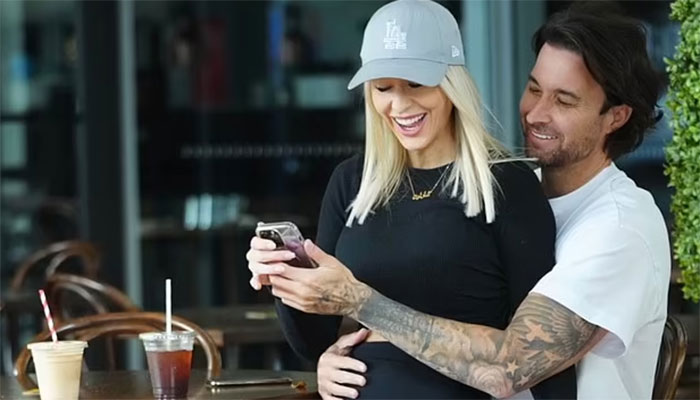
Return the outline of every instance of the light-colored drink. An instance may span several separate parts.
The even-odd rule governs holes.
[[[35,367],[41,400],[60,400],[78,399],[79,394],[82,362],[84,349],[88,346],[86,341],[59,341],[57,342],[41,342],[31,343],[27,345],[32,354]]]

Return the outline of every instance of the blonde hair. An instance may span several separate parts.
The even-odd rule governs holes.
[[[495,200],[494,191],[498,187],[490,169],[490,163],[507,158],[507,151],[486,129],[483,117],[483,105],[475,84],[463,66],[449,66],[445,77],[439,86],[454,106],[453,114],[456,151],[456,158],[448,178],[442,187],[447,188],[451,187],[450,196],[458,199],[465,206],[464,210],[466,217],[473,217],[484,211],[488,224],[495,219]],[[349,207],[350,214],[346,224],[349,228],[355,218],[360,225],[375,208],[386,206],[397,191],[405,173],[408,159],[407,153],[384,120],[372,104],[370,83],[366,82],[364,86],[366,125],[366,132],[364,164],[359,191]]]

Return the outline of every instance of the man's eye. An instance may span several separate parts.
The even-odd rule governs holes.
[[[375,89],[380,92],[385,92],[389,90],[390,88],[390,86],[375,86]]]
[[[541,93],[541,90],[535,87],[531,86],[528,89],[529,92],[533,94],[537,95]]]
[[[571,107],[575,104],[564,101],[560,100],[562,99],[557,99],[557,103],[565,107]]]
[[[416,83],[409,83],[409,87],[414,88],[419,88],[423,86],[423,85]]]

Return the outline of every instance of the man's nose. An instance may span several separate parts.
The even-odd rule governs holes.
[[[551,109],[550,105],[546,99],[538,99],[534,104],[532,108],[526,113],[525,118],[528,124],[547,123],[551,122],[551,115],[550,111]]]

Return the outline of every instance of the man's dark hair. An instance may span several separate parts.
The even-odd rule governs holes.
[[[533,49],[537,55],[545,43],[575,52],[581,55],[589,71],[597,82],[603,88],[606,98],[600,114],[609,110],[612,106],[625,104],[631,107],[633,111],[627,123],[616,131],[608,135],[605,144],[605,152],[612,160],[632,151],[640,145],[646,131],[656,123],[655,106],[665,85],[663,76],[654,70],[646,50],[646,31],[643,25],[637,20],[587,6],[573,7],[555,14],[534,34],[532,42]]]

